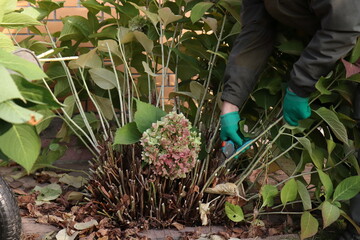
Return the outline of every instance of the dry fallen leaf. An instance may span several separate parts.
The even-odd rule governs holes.
[[[237,185],[233,183],[222,183],[224,184],[219,184],[212,188],[209,188],[205,189],[206,194],[207,193],[224,195],[239,196],[240,196],[240,194],[239,189]]]
[[[185,226],[184,225],[177,222],[175,222],[170,225],[174,226],[177,230],[181,230],[185,228]]]
[[[202,221],[202,225],[204,226],[208,224],[208,219],[207,214],[209,213],[210,207],[210,203],[200,203],[199,211],[200,213],[200,218]]]
[[[64,174],[59,180],[59,182],[64,183],[68,185],[72,186],[76,188],[80,188],[81,187],[85,184],[87,183],[87,181],[84,177],[80,176],[75,177],[67,174]]]
[[[69,201],[79,201],[83,199],[84,195],[83,193],[79,192],[72,191],[67,193],[66,194],[66,199]]]
[[[78,230],[84,230],[98,225],[98,222],[94,219],[92,220],[87,222],[81,223],[76,223],[74,226],[75,229]]]
[[[79,232],[76,231],[70,235],[68,235],[66,229],[63,229],[59,231],[56,236],[56,240],[74,240],[77,236]]]
[[[216,235],[211,235],[210,238],[210,240],[225,240],[222,236]]]

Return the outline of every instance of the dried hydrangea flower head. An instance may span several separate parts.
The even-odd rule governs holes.
[[[147,129],[143,134],[141,140],[141,145],[143,146],[142,159],[151,165],[155,174],[171,179],[182,178],[195,167],[196,161],[197,161],[201,143],[200,139],[200,134],[193,130],[191,123],[182,113],[178,114],[175,112],[171,112],[153,124],[151,128]]]

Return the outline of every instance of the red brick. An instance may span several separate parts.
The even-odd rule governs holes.
[[[78,8],[65,8],[57,9],[56,12],[56,18],[59,20],[67,16],[76,16],[74,15],[82,16],[86,18],[87,18],[88,9],[80,7]]]
[[[50,22],[46,22],[48,23],[46,24],[50,32],[53,33],[57,32],[62,30],[63,26],[63,23],[60,21],[48,21]],[[42,33],[46,33],[45,27],[43,26],[39,26],[38,28]]]
[[[14,34],[12,35],[19,34],[28,33],[27,28],[15,29],[8,29],[1,27],[0,28],[0,32],[3,32],[5,34],[10,34],[8,33]]]
[[[75,7],[79,5],[79,1],[77,0],[65,0],[64,6],[70,7],[68,6]]]
[[[20,7],[24,7],[29,6],[29,3],[26,1],[18,1],[17,6]]]

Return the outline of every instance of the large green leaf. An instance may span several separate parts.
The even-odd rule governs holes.
[[[303,206],[304,210],[308,210],[312,208],[312,205],[310,196],[309,192],[306,187],[302,182],[297,180],[297,182],[296,180],[298,192],[302,201]]]
[[[55,99],[54,98],[47,88],[41,86],[30,82],[18,76],[14,76],[14,80],[23,97],[27,100],[34,103],[44,105],[46,105],[54,109],[60,108],[62,105]]]
[[[215,4],[211,2],[199,2],[192,8],[191,12],[191,16],[190,16],[192,23],[194,23],[198,21],[205,13],[207,11]]]
[[[152,123],[156,123],[159,120],[166,115],[166,112],[150,104],[136,100],[136,105],[135,120],[138,130],[142,133],[148,129],[152,126]]]
[[[360,192],[360,176],[353,176],[348,178],[347,178],[340,182],[338,186],[336,188],[333,197],[333,201],[349,200],[350,199]]]
[[[347,144],[348,140],[348,137],[346,129],[344,125],[340,121],[337,115],[332,111],[324,107],[322,107],[317,110],[314,111],[327,123],[334,133],[339,140],[346,144]]]
[[[331,95],[331,91],[327,90],[325,85],[327,80],[330,78],[322,77],[317,81],[317,83],[315,85],[316,89],[323,95]]]
[[[101,88],[107,90],[109,90],[117,87],[117,83],[116,85],[117,80],[115,74],[111,71],[107,69],[103,68],[93,68],[89,70],[91,77],[95,83],[97,85]]]
[[[73,95],[69,95],[71,96],[66,97],[64,101],[64,106],[65,104],[64,111],[71,117],[73,115],[75,106],[75,99]]]
[[[37,1],[37,3],[39,6],[41,10],[46,11],[46,16],[48,15],[55,10],[58,9],[62,8],[64,6],[64,2],[66,1],[52,1],[44,0],[42,1]]]
[[[76,64],[83,68],[87,67],[90,68],[101,68],[102,66],[102,62],[101,58],[97,55],[96,50],[95,48],[87,53],[79,56],[80,57],[76,60]]]
[[[27,125],[13,125],[9,130],[0,136],[0,150],[10,158],[25,168],[27,172],[30,172],[35,162],[39,155],[41,146],[40,139],[35,130],[33,126]]]
[[[0,22],[0,26],[10,28],[16,28],[32,26],[37,25],[43,25],[35,19],[28,15],[19,13],[17,12],[11,12],[6,14],[3,16],[3,20],[4,21]]]
[[[284,205],[288,202],[294,201],[296,199],[297,195],[297,184],[294,178],[293,178],[286,182],[281,191],[281,196],[280,194],[281,200],[281,201]]]
[[[10,37],[1,32],[0,33],[0,48],[1,48],[8,52],[12,52],[15,48],[12,41]]]
[[[278,45],[278,49],[282,52],[298,56],[300,56],[304,48],[304,46],[302,42],[298,40],[291,40],[284,42],[279,46]]]
[[[304,212],[301,217],[301,240],[308,238],[315,235],[318,231],[319,224],[317,220],[308,212]]]
[[[166,7],[158,10],[158,13],[161,21],[165,29],[169,23],[171,23],[179,20],[183,17],[180,15],[176,15],[172,12],[170,8]]]
[[[350,61],[351,63],[355,63],[360,57],[360,39],[357,39],[357,42],[351,53]]]
[[[150,20],[153,24],[155,27],[159,21],[159,17],[158,14],[148,11],[146,7],[144,6],[139,6],[132,2],[128,2],[131,4],[136,8],[144,13]]]
[[[115,135],[114,144],[131,144],[135,143],[139,141],[142,135],[139,131],[135,122],[132,122],[125,125],[117,130]]]
[[[338,207],[334,205],[327,201],[325,201],[322,205],[321,209],[322,211],[323,224],[323,228],[325,228],[327,227],[337,220],[340,216],[340,211]]]
[[[80,3],[85,7],[90,11],[91,11],[95,14],[96,14],[100,11],[104,12],[110,15],[111,13],[111,7],[109,6],[104,6],[104,5],[99,3],[98,1],[94,0],[86,0],[88,1],[84,1]]]
[[[0,64],[4,66],[4,67],[15,71],[21,74],[28,80],[36,80],[41,79],[47,77],[45,73],[35,64],[13,54],[9,53],[2,49],[0,49]]]
[[[153,49],[154,45],[153,41],[148,38],[143,32],[138,31],[134,31],[133,33],[135,37],[140,43],[144,48],[147,53],[151,54]]]
[[[275,185],[263,185],[261,188],[260,193],[263,198],[263,200],[262,207],[269,206],[269,207],[273,206],[274,202],[274,198],[279,192]]]
[[[88,38],[88,36],[92,33],[90,29],[91,29],[89,21],[85,18],[81,16],[70,16],[63,19],[64,26],[61,32],[59,39],[60,41],[75,40],[82,40]]]
[[[329,176],[321,170],[319,169],[317,170],[321,181],[323,185],[325,190],[325,195],[327,201],[330,197],[331,198],[333,191],[333,184]]]
[[[42,115],[36,112],[27,109],[17,105],[12,101],[11,100],[4,102],[0,103],[0,119],[2,119],[8,122],[16,124],[20,124],[29,122],[34,123],[42,119],[43,117]]]
[[[233,221],[234,222],[239,222],[243,220],[244,220],[244,215],[242,210],[240,206],[232,204],[228,202],[225,202],[225,212],[229,219]]]
[[[0,104],[5,101],[12,99],[17,99],[15,98],[23,99],[23,98],[18,88],[14,82],[6,68],[1,65],[0,66],[0,77],[1,75],[0,82],[1,86],[0,91]]]
[[[100,109],[105,118],[109,120],[112,120],[114,116],[112,109],[112,103],[109,98],[106,98],[98,96],[94,94],[92,94],[93,99],[94,98]]]
[[[16,10],[17,4],[17,0],[0,0],[0,7],[3,12],[6,13],[12,12]],[[1,18],[0,21],[1,23]]]
[[[56,115],[51,110],[47,109],[41,109],[43,110],[39,110],[38,113],[43,115],[43,119],[39,123],[35,125],[36,131],[39,134],[49,126],[52,120]]]

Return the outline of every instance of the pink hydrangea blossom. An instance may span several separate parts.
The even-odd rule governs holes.
[[[180,178],[184,178],[188,172],[194,168],[200,151],[201,139],[200,134],[193,130],[191,123],[182,113],[178,114],[175,112],[171,112],[152,125],[153,126],[144,132],[141,139],[141,145],[143,146],[142,159],[151,165],[154,173],[161,176],[172,179]]]

